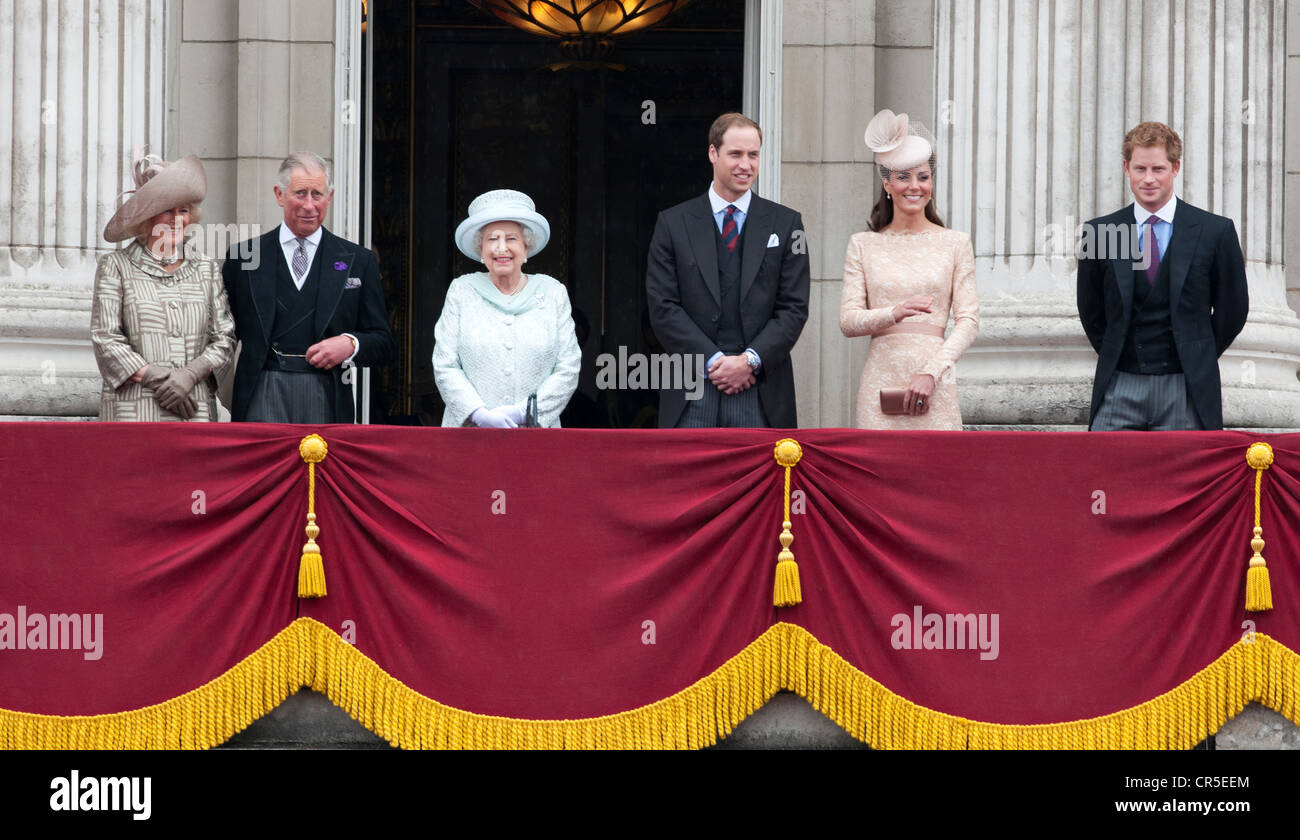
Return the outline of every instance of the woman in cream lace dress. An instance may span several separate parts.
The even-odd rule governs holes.
[[[845,337],[872,336],[857,398],[856,426],[865,429],[962,430],[953,366],[978,335],[978,313],[973,254],[969,235],[944,228],[931,199],[935,157],[930,143],[910,129],[906,114],[878,113],[867,130],[867,144],[874,150],[882,181],[881,194],[872,212],[868,231],[853,235],[846,252],[839,323]],[[885,414],[881,409],[880,390],[905,389],[902,414]],[[945,337],[950,313],[955,324]]]

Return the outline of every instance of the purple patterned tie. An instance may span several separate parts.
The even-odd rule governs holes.
[[[1149,254],[1149,261],[1146,270],[1146,274],[1149,284],[1154,285],[1159,271],[1161,256],[1158,242],[1155,232],[1154,224],[1160,219],[1153,214],[1148,217],[1144,224],[1146,232],[1143,250],[1144,256]]]
[[[734,253],[738,239],[738,227],[733,215],[738,209],[733,205],[728,205],[725,209],[725,216],[721,233],[723,243],[729,253]]]

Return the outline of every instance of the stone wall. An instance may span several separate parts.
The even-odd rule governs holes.
[[[291,151],[309,149],[332,161],[334,106],[334,37],[335,3],[331,0],[181,0],[174,23],[177,88],[169,110],[169,155],[199,154],[208,170],[209,196],[205,203],[205,222],[254,224],[270,227],[283,218],[272,190],[280,161]]]
[[[292,749],[315,748],[348,749],[384,749],[388,743],[357,723],[322,694],[303,689],[225,744],[226,749]],[[717,745],[719,749],[861,749],[866,747],[795,694],[782,690]],[[1216,750],[1271,749],[1300,750],[1300,729],[1271,709],[1252,703],[1220,729],[1214,740]]]
[[[837,314],[842,255],[850,233],[863,229],[876,186],[861,133],[878,108],[906,112],[936,134],[940,160],[935,201],[948,224],[973,236],[982,309],[980,338],[958,367],[964,420],[975,428],[1084,428],[1096,358],[1078,323],[1074,294],[1073,235],[1080,221],[1131,202],[1117,149],[1125,129],[1146,118],[1173,124],[1185,137],[1184,170],[1174,186],[1184,199],[1234,219],[1244,246],[1252,305],[1248,326],[1221,361],[1226,425],[1262,429],[1300,428],[1300,322],[1293,311],[1300,283],[1284,273],[1284,246],[1300,251],[1299,108],[1285,108],[1285,80],[1300,73],[1297,0],[1194,0],[1175,6],[1072,0],[991,2],[879,0],[786,3],[784,22],[782,200],[802,211],[810,232],[813,283],[811,316],[794,354],[800,380],[800,422],[806,426],[850,426],[867,340],[841,337]]]
[[[88,5],[67,0],[23,5],[18,15],[12,2],[0,5],[0,98],[7,112],[0,122],[0,148],[13,151],[10,165],[0,166],[0,420],[39,417],[77,420],[97,413],[101,379],[89,350],[90,303],[96,260],[107,248],[101,234],[130,181],[130,161],[137,146],[161,153],[163,146],[163,110],[168,88],[165,36],[168,8],[164,0],[146,0]]]
[[[1300,99],[1300,0],[1287,0],[1286,5],[1286,54],[1285,86],[1288,94],[1285,100],[1289,102],[1284,124],[1285,137],[1284,220],[1284,262],[1300,267],[1300,107],[1296,104]],[[1287,274],[1287,294],[1289,306],[1293,311],[1300,312],[1300,269],[1294,268]]]
[[[204,161],[209,187],[201,230],[210,255],[219,256],[227,245],[279,223],[282,215],[271,190],[279,162],[289,150],[308,148],[331,159],[334,131],[334,0],[127,0],[121,3],[50,2],[26,5],[16,17],[13,3],[0,4],[0,66],[15,70],[0,76],[0,102],[11,103],[12,120],[0,120],[0,146],[13,149],[12,166],[0,170],[0,419],[85,419],[97,415],[101,380],[89,347],[89,314],[96,260],[111,247],[102,238],[103,228],[131,186],[130,167],[138,150],[173,158],[195,153]]]
[[[838,314],[843,256],[851,233],[862,230],[872,199],[872,180],[862,133],[877,104],[877,7],[885,5],[874,0],[847,0],[829,3],[815,0],[791,0],[784,7],[783,88],[781,202],[800,211],[807,230],[812,279],[809,319],[792,355],[799,382],[797,410],[801,427],[851,426],[856,380],[865,359],[865,342],[849,342],[839,333]]]

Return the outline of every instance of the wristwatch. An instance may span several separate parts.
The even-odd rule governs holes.
[[[745,349],[744,354],[753,373],[757,373],[760,366],[760,360],[757,354],[751,349]]]

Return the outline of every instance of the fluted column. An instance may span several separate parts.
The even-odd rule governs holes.
[[[89,348],[89,320],[95,261],[109,247],[101,233],[130,180],[129,171],[134,148],[145,145],[162,154],[165,0],[0,0],[0,148],[11,155],[8,165],[0,166],[0,419],[22,419],[26,416],[88,417],[97,413],[100,378]]]
[[[1184,138],[1182,166],[1174,191],[1190,203],[1234,220],[1242,242],[1252,303],[1247,327],[1221,359],[1225,425],[1278,428],[1300,426],[1300,321],[1288,307],[1282,258],[1283,146],[1286,9],[1284,0],[1191,0],[1177,4],[1116,0],[936,0],[937,139],[940,158],[936,198],[951,227],[972,232],[981,294],[981,337],[959,366],[964,419],[969,424],[1069,425],[1086,423],[1096,358],[1077,320],[1073,247],[1079,222],[1120,208],[1133,200],[1122,170],[1121,143],[1127,129],[1144,120],[1166,121]]]

